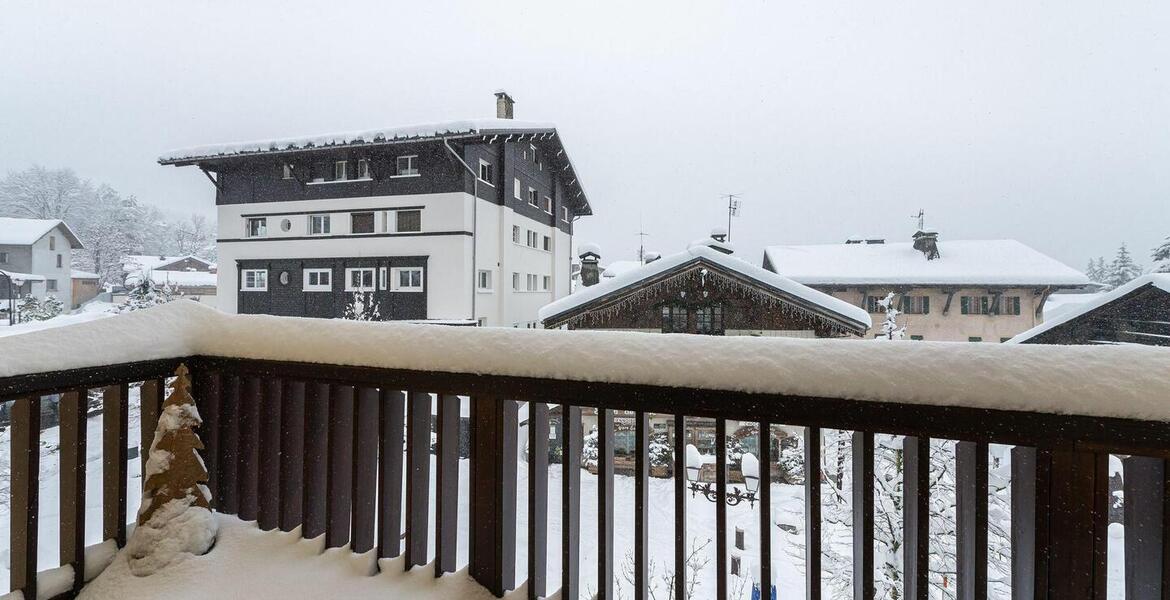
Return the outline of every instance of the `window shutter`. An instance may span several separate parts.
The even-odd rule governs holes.
[[[929,314],[930,310],[929,309],[929,296],[924,296],[922,299],[922,314]]]
[[[961,297],[961,314],[969,314],[969,297],[963,296],[965,297]]]

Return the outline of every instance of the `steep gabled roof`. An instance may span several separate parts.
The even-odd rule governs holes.
[[[28,219],[5,217],[0,217],[0,245],[31,245],[40,239],[56,227],[60,226],[69,240],[73,248],[81,249],[85,248],[78,237],[65,222],[59,219]]]
[[[686,269],[697,263],[704,263],[744,278],[823,318],[829,319],[861,334],[873,324],[865,310],[843,301],[704,245],[692,245],[688,250],[659,259],[611,278],[604,278],[600,283],[584,288],[573,294],[542,307],[538,312],[538,318],[546,325],[562,321],[571,315],[583,312],[602,305],[648,283]]]
[[[929,260],[909,243],[804,245],[771,246],[765,249],[765,267],[801,283],[812,285],[913,285],[925,286],[966,285],[976,286],[987,285],[1078,287],[1089,284],[1088,278],[1082,273],[1016,240],[991,240],[939,241],[937,245],[941,258]]]
[[[566,179],[578,190],[579,214],[592,214],[588,200],[555,125],[549,122],[522,121],[510,119],[489,118],[449,121],[356,131],[263,140],[204,145],[167,151],[157,161],[163,165],[186,166],[197,165],[263,154],[277,155],[344,147],[374,147],[441,139],[462,140],[490,136],[530,136],[555,142],[559,147],[555,159],[564,162]]]
[[[1086,302],[1073,306],[1062,312],[1056,317],[1021,333],[1010,339],[1005,343],[1024,343],[1042,334],[1116,302],[1125,300],[1138,295],[1150,289],[1158,289],[1170,296],[1170,273],[1154,273],[1139,277],[1111,291]]]

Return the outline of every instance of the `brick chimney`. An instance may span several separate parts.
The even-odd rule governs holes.
[[[587,287],[598,284],[600,280],[600,255],[598,247],[592,244],[584,244],[579,249],[579,256],[581,263],[580,273],[582,285]]]
[[[498,119],[513,119],[514,111],[513,109],[514,103],[513,99],[505,90],[501,89],[495,92],[496,100],[496,114]]]

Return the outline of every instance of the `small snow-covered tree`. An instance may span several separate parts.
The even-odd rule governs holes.
[[[195,431],[202,421],[190,392],[191,384],[187,368],[181,364],[171,385],[171,391],[161,412],[145,468],[143,497],[134,533],[128,544],[130,570],[136,575],[145,576],[156,572],[183,555],[200,555],[208,551],[214,542],[217,532],[217,523],[210,509],[210,492],[206,485],[208,473],[197,451],[205,448]]]
[[[18,311],[20,319],[24,321],[44,321],[55,317],[62,313],[63,307],[62,302],[53,295],[49,295],[42,299],[38,299],[32,296],[27,296],[22,298],[18,306]]]
[[[1153,250],[1151,257],[1155,263],[1155,272],[1164,273],[1170,273],[1170,237],[1167,237],[1163,244]]]
[[[1134,262],[1131,254],[1128,250],[1126,244],[1123,243],[1118,250],[1115,257],[1106,270],[1105,279],[1104,283],[1112,289],[1125,284],[1142,274],[1142,267]]]
[[[40,301],[40,312],[42,320],[51,319],[61,314],[64,309],[64,303],[53,294],[48,294]]]
[[[881,336],[874,339],[885,340],[902,340],[905,336],[905,327],[898,324],[897,317],[902,313],[894,305],[894,300],[895,296],[894,292],[889,292],[886,297],[878,301],[877,304],[885,314],[885,319],[882,325]]]
[[[175,299],[175,295],[167,283],[161,286],[156,284],[148,277],[143,277],[130,291],[123,303],[112,308],[110,312],[125,313],[169,302]]]
[[[378,302],[373,293],[365,292],[353,292],[350,302],[346,305],[343,318],[348,320],[365,321],[378,321],[382,320],[380,313],[380,307]]]

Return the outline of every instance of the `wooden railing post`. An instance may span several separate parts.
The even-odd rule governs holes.
[[[927,600],[929,596],[928,574],[929,566],[930,476],[930,439],[923,437],[906,437],[903,441],[904,470],[903,502],[904,518],[903,524],[904,538],[903,556],[904,562],[904,597],[908,600]]]
[[[852,481],[853,539],[853,600],[872,600],[875,596],[874,567],[874,436],[873,432],[855,431],[852,435],[852,460],[853,464]]]
[[[86,500],[87,390],[81,389],[64,394],[59,405],[60,425],[60,550],[59,557],[61,565],[72,565],[75,574],[73,592],[80,593],[85,571],[85,510]]]
[[[1036,483],[1035,598],[1047,600],[1074,598],[1085,600],[1104,600],[1106,596],[1106,560],[1108,513],[1108,491],[1107,454],[1084,450],[1038,448],[1036,454],[1035,479]]]
[[[103,539],[114,539],[119,547],[125,546],[127,518],[126,509],[127,485],[128,401],[128,384],[120,384],[105,388],[103,405]]]
[[[562,583],[561,596],[562,600],[577,600],[580,589],[579,578],[580,546],[580,483],[582,440],[581,407],[561,404],[562,414],[562,499]]]
[[[506,591],[514,588],[515,575],[517,455],[517,403],[493,396],[472,396],[471,428],[472,432],[470,497],[469,512],[471,541],[469,570],[472,577],[497,597],[502,597]]]
[[[529,431],[528,464],[529,468],[528,503],[529,528],[528,539],[528,596],[534,600],[547,596],[547,545],[548,491],[549,417],[549,406],[542,402],[528,402],[529,414],[528,427]]]
[[[25,397],[14,400],[11,409],[11,468],[10,525],[10,590],[23,592],[24,598],[36,598],[39,496],[40,412],[40,397]]]
[[[1166,521],[1167,511],[1170,507],[1170,498],[1167,494],[1167,477],[1166,460],[1161,458],[1131,456],[1122,460],[1123,466],[1123,481],[1125,548],[1125,598],[1138,600],[1163,599],[1170,588],[1166,566]]]

